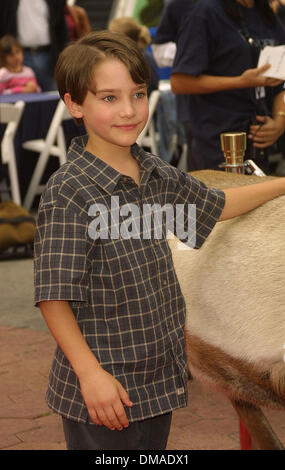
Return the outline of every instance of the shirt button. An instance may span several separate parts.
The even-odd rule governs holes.
[[[122,176],[122,178],[121,178],[124,183],[128,181],[128,177],[126,176]]]
[[[167,280],[165,279],[162,280],[162,285],[165,286],[167,285]]]

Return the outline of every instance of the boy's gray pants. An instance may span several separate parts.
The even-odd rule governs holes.
[[[112,431],[104,426],[99,426],[92,424],[84,424],[75,422],[62,417],[65,437],[68,450],[165,450],[170,429],[172,413],[168,413],[156,417],[131,423],[128,428],[124,428],[122,431],[116,430]]]

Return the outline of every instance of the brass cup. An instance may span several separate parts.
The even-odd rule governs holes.
[[[230,132],[228,133],[224,133],[220,135],[221,145],[224,155],[226,161],[225,166],[233,167],[237,167],[242,166],[244,162],[244,158],[246,147],[246,132]]]

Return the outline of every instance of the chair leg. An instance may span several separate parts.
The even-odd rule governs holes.
[[[232,404],[238,415],[240,419],[246,428],[251,437],[255,449],[262,450],[285,450],[282,444],[272,429],[268,421],[264,415],[261,409],[250,404],[245,402],[239,401],[232,401]]]
[[[240,437],[240,444],[241,450],[252,450],[252,441],[251,437],[248,432],[245,426],[241,420],[242,419],[239,419]]]
[[[12,196],[12,199],[16,204],[21,205],[21,200],[19,184],[18,177],[18,173],[15,156],[14,151],[13,149],[10,149],[10,154],[14,156],[8,161],[8,167],[10,183]]]
[[[45,169],[47,161],[47,156],[46,152],[43,152],[39,157],[34,171],[32,177],[30,184],[29,184],[27,192],[23,204],[25,209],[29,211],[31,208],[34,198],[38,193],[38,189]]]
[[[61,165],[65,163],[67,159],[66,158],[66,145],[64,133],[62,126],[60,126],[57,133],[57,140],[58,148],[60,149],[59,164]]]

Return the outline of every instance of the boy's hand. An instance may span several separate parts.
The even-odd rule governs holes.
[[[117,380],[110,374],[101,368],[80,379],[81,390],[90,416],[93,422],[98,425],[103,425],[112,430],[116,429],[121,430],[125,427],[128,427],[129,423],[124,409],[123,404],[130,407],[133,405],[127,393],[118,380]]]

